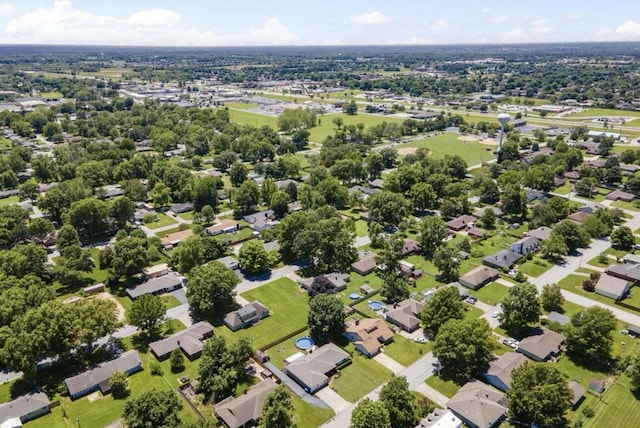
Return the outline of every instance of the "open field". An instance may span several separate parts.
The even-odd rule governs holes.
[[[318,116],[318,125],[310,130],[310,141],[321,142],[327,137],[334,134],[337,128],[333,121],[336,118],[341,118],[343,121],[343,126],[356,125],[360,123],[365,124],[365,129],[385,122],[390,123],[401,123],[407,119],[401,118],[374,114],[360,113],[356,115],[349,115],[341,113]]]
[[[610,109],[600,108],[589,108],[584,111],[567,115],[566,118],[571,118],[600,117],[600,116],[607,117],[635,117],[640,118],[640,112],[629,111],[625,110]]]
[[[492,147],[473,141],[462,141],[458,139],[459,135],[448,133],[424,139],[420,139],[409,143],[396,145],[396,149],[411,147],[419,148],[424,147],[429,149],[430,156],[441,158],[445,155],[458,155],[467,162],[468,166],[477,165],[495,158]]]
[[[445,380],[438,376],[439,375],[435,375],[428,378],[425,383],[449,398],[453,397],[461,387],[461,386],[450,380]]]
[[[0,199],[0,205],[7,205],[14,204],[20,202],[19,196],[18,195],[14,195],[9,197]]]
[[[623,375],[604,393],[601,400],[594,400],[593,408],[596,416],[583,422],[585,427],[599,427],[603,426],[618,427],[628,426],[630,421],[638,421],[640,417],[640,402],[630,391],[631,388],[629,378]]]
[[[259,127],[266,125],[271,127],[277,130],[277,118],[273,116],[268,116],[237,109],[229,109],[230,117],[231,121],[236,123],[249,125]]]
[[[59,99],[63,98],[63,94],[60,92],[56,92],[49,92],[41,93],[40,96],[45,99]]]
[[[499,303],[508,292],[508,288],[505,286],[496,282],[493,282],[488,284],[476,291],[469,290],[469,295],[477,297],[481,301],[488,304],[493,306]]]

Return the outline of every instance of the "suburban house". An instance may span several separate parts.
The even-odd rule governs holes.
[[[605,270],[606,274],[630,281],[631,282],[636,283],[640,282],[640,264],[625,264],[621,265],[617,265],[611,266]]]
[[[604,273],[600,277],[595,287],[595,292],[600,295],[616,300],[616,301],[621,300],[627,295],[632,285],[632,283],[625,279],[614,276]]]
[[[569,180],[570,183],[574,183],[578,181],[580,178],[580,174],[578,171],[574,170],[572,170],[564,173],[564,177]]]
[[[626,202],[631,202],[634,198],[635,200],[635,195],[631,193],[626,192],[619,190],[614,190],[605,196],[605,199],[613,201],[617,201],[620,200]]]
[[[231,396],[215,404],[215,413],[221,423],[230,428],[245,428],[257,426],[262,413],[263,406],[266,396],[276,388],[277,384],[272,379],[268,378],[251,387],[245,394],[235,398]]]
[[[179,214],[187,212],[193,210],[193,204],[189,202],[184,202],[186,203],[179,203],[171,205],[170,210],[175,214]]]
[[[351,270],[361,275],[365,276],[374,271],[377,265],[377,256],[374,252],[364,251],[359,253],[359,260],[351,264]]]
[[[149,348],[156,358],[161,361],[168,358],[173,350],[177,349],[181,349],[183,353],[188,359],[192,361],[196,359],[200,356],[204,346],[203,341],[213,335],[214,331],[214,327],[209,323],[205,321],[201,321],[194,324],[188,328],[172,335],[164,339],[150,343]]]
[[[446,224],[449,229],[453,231],[459,231],[473,225],[474,222],[477,221],[476,217],[469,215],[464,214],[458,217],[447,222]]]
[[[524,237],[512,244],[510,248],[512,252],[522,255],[526,256],[530,252],[536,251],[538,249],[540,241],[536,237],[530,236],[528,237]]]
[[[567,219],[574,221],[576,223],[580,224],[587,218],[593,214],[581,211],[568,215]]]
[[[384,185],[384,183],[383,179],[377,178],[379,179],[376,179],[369,181],[369,186],[374,188],[383,189]]]
[[[165,275],[169,273],[169,267],[167,263],[160,264],[149,267],[143,269],[143,273],[146,278],[150,279],[158,277]]]
[[[0,404],[0,427],[20,427],[27,422],[33,420],[50,412],[50,402],[46,394],[41,391],[34,391],[18,397],[11,401]]]
[[[260,231],[272,227],[277,223],[271,220],[274,214],[274,210],[267,210],[244,216],[243,218],[250,226],[253,230]]]
[[[366,200],[372,194],[380,192],[380,189],[373,188],[361,186],[360,185],[356,185],[349,188],[348,187],[348,192],[350,195],[356,192],[360,192],[362,196],[362,198]]]
[[[512,380],[511,375],[512,371],[527,361],[528,361],[524,355],[513,352],[507,352],[500,357],[489,362],[489,366],[486,372],[482,375],[489,384],[505,392],[510,388]]]
[[[449,410],[444,410],[437,408],[432,412],[430,413],[418,423],[415,428],[463,428],[463,422]]]
[[[292,184],[297,187],[299,183],[297,181],[290,179],[284,179],[286,180],[282,180],[276,181],[276,185],[279,191],[280,190],[285,190],[288,186]]]
[[[257,301],[254,301],[239,309],[226,314],[223,319],[224,324],[226,325],[233,331],[248,327],[257,323],[262,319],[268,317],[270,314],[269,309]]]
[[[533,331],[531,335],[521,340],[518,346],[517,351],[534,360],[540,362],[545,362],[559,355],[565,336],[544,327],[538,327]]]
[[[464,385],[447,403],[447,408],[451,411],[467,425],[472,428],[491,428],[499,425],[505,417],[507,411],[506,404],[506,400],[503,393],[477,380],[472,380]]]
[[[145,294],[154,294],[154,295],[166,293],[181,288],[183,285],[183,278],[175,273],[173,273],[150,279],[143,283],[130,287],[125,290],[131,299],[135,299]]]
[[[185,229],[185,230],[165,235],[161,240],[162,246],[165,249],[169,249],[175,247],[182,242],[191,237],[194,233],[193,229]]]
[[[488,266],[493,267],[497,269],[509,269],[523,256],[519,254],[509,250],[503,249],[492,255],[487,256],[482,259],[482,263]]]
[[[333,343],[328,343],[312,352],[299,358],[285,366],[284,372],[307,392],[313,394],[328,385],[329,377],[336,373],[337,370],[351,363],[350,355],[345,351]]]
[[[117,358],[100,364],[82,373],[65,379],[64,381],[72,400],[79,398],[99,390],[104,394],[110,393],[111,388],[108,380],[114,372],[121,371],[129,375],[136,373],[142,370],[142,363],[138,352],[133,349],[122,354]]]
[[[541,241],[543,241],[549,238],[551,234],[552,229],[546,226],[542,226],[540,227],[524,233],[524,236],[532,237],[536,238]]]
[[[210,226],[205,229],[209,235],[216,235],[226,233],[231,233],[236,232],[239,228],[239,223],[233,220],[229,219],[224,219],[219,222]]]
[[[639,165],[631,164],[620,163],[620,165],[619,166],[623,173],[627,175],[631,175],[640,170],[640,166]]]
[[[396,304],[385,306],[383,314],[386,320],[391,323],[408,332],[412,332],[418,329],[420,325],[420,315],[424,307],[424,303],[411,298],[410,298]]]
[[[406,257],[413,254],[418,254],[422,252],[422,249],[418,242],[415,241],[407,238],[408,239],[404,239],[403,247],[402,250],[401,255],[402,257]]]
[[[475,227],[472,227],[467,230],[467,235],[470,237],[474,239],[480,239],[485,236],[485,231],[479,228]]]
[[[570,401],[571,408],[575,410],[576,408],[585,397],[586,389],[577,382],[573,380],[568,382],[568,386],[573,395]]]
[[[495,216],[499,218],[503,216],[503,212],[500,208],[493,206],[488,206],[480,208],[479,208],[471,214],[475,217],[479,219],[483,216],[486,210],[490,210],[494,212]]]
[[[382,346],[393,340],[393,332],[381,318],[376,319],[366,318],[353,321],[345,330],[345,336],[349,341],[354,343],[356,349],[361,353],[370,358],[378,354],[381,350]]]
[[[346,289],[346,284],[349,280],[349,274],[345,273],[339,273],[336,272],[332,273],[323,275],[325,276],[334,289],[334,293]],[[310,278],[302,279],[298,279],[298,284],[307,291],[309,291],[313,282],[315,277]]]
[[[494,269],[490,267],[480,265],[458,279],[458,282],[462,285],[471,289],[476,290],[493,281],[499,278],[499,272]]]
[[[627,254],[622,258],[622,262],[625,264],[640,264],[640,255],[634,254]]]
[[[535,201],[543,201],[547,199],[547,194],[541,191],[533,189],[528,189],[526,192],[527,203],[531,203]]]
[[[548,321],[555,322],[559,324],[564,326],[570,322],[570,317],[567,316],[562,314],[555,311],[552,311],[548,314],[547,319]]]

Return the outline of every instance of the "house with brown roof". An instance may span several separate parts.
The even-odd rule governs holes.
[[[450,410],[468,426],[474,428],[492,428],[500,424],[505,417],[507,410],[505,397],[503,393],[477,380],[472,380],[464,385],[447,403],[447,408]]]
[[[419,328],[421,320],[420,315],[424,307],[424,303],[411,298],[392,305],[387,305],[384,309],[383,315],[387,321],[408,332],[413,332]]]
[[[413,254],[418,254],[422,252],[422,249],[418,242],[415,241],[407,238],[408,239],[404,239],[403,246],[401,254],[402,258]]]
[[[591,214],[586,212],[580,211],[573,213],[568,216],[567,219],[574,221],[576,223],[580,224],[587,218],[593,214]]]
[[[382,347],[392,341],[394,333],[387,325],[384,320],[377,318],[378,319],[364,318],[366,319],[356,320],[346,327],[344,335],[347,339],[354,344],[356,349],[364,355],[370,358],[376,355],[381,351]]]
[[[569,180],[570,183],[574,183],[578,181],[580,178],[580,173],[577,171],[573,170],[564,173],[564,177]]]
[[[459,231],[468,227],[472,225],[477,219],[473,216],[464,214],[458,217],[447,222],[446,224],[449,229],[455,231]]]
[[[335,293],[346,289],[346,284],[350,278],[349,274],[345,273],[334,272],[332,273],[323,275],[329,282],[332,286],[334,290],[333,292]],[[307,291],[311,289],[315,277],[310,277],[312,278],[299,279],[298,283],[301,287]]]
[[[265,397],[276,388],[277,384],[272,379],[268,378],[251,387],[245,394],[235,398],[231,396],[215,404],[215,414],[223,425],[230,428],[244,428],[257,426],[262,413]]]
[[[239,309],[228,313],[224,316],[223,321],[232,331],[236,331],[240,329],[248,327],[257,323],[270,315],[269,309],[265,306],[258,302],[254,301]]]
[[[491,267],[481,265],[472,270],[466,274],[459,278],[458,282],[462,285],[471,289],[476,290],[493,281],[497,280],[499,277],[499,272]]]
[[[626,192],[619,190],[614,190],[605,196],[605,199],[609,200],[616,201],[620,200],[626,202],[630,202],[634,200],[635,199],[635,195],[631,193]]]
[[[164,339],[150,343],[149,348],[156,358],[161,361],[168,358],[173,350],[180,349],[191,362],[199,357],[204,347],[204,341],[213,335],[214,331],[214,327],[208,322],[204,321],[200,321],[187,328]]]
[[[544,327],[538,327],[527,337],[520,341],[517,351],[534,360],[540,362],[544,362],[558,356],[561,350],[561,347],[565,340],[565,336]]]
[[[193,229],[185,229],[185,230],[165,235],[161,240],[162,245],[164,249],[176,247],[180,243],[191,237],[194,233]]]
[[[571,408],[575,410],[583,399],[585,398],[586,390],[585,388],[575,381],[572,380],[567,383],[569,388],[572,393],[572,397],[570,400],[570,404]]]
[[[511,376],[512,371],[527,361],[528,361],[524,355],[513,352],[507,352],[500,357],[489,362],[489,366],[487,370],[483,375],[486,381],[491,385],[505,392],[510,388],[512,379]]]
[[[229,219],[224,219],[219,222],[210,226],[205,229],[208,235],[217,235],[225,233],[231,233],[235,232],[239,230],[239,222]]]
[[[474,239],[480,239],[485,236],[485,231],[479,228],[475,227],[472,227],[467,230],[467,235],[470,237]]]
[[[351,270],[361,275],[365,276],[374,271],[377,265],[377,256],[374,252],[364,251],[359,253],[359,260],[351,264]]]

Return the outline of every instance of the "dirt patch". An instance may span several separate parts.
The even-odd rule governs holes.
[[[397,150],[398,154],[400,155],[404,155],[415,154],[417,148],[413,147],[404,147],[406,148],[401,148]]]
[[[478,139],[476,136],[468,135],[462,135],[464,136],[459,136],[457,139],[460,141],[478,141]]]
[[[100,399],[100,393],[96,391],[97,392],[91,393],[91,394],[87,396],[87,398],[89,402],[93,402],[99,399]]]
[[[116,312],[117,320],[120,321],[125,321],[126,317],[125,316],[125,309],[119,301],[111,294],[107,292],[102,292],[94,296],[101,299],[110,300],[114,302],[116,306]]]
[[[498,141],[494,139],[485,139],[480,141],[478,141],[482,144],[487,145],[491,145],[496,146],[498,145]]]

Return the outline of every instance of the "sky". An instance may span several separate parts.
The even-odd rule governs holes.
[[[589,0],[485,1],[442,0],[438,1],[412,0],[225,0],[0,0],[0,44],[55,44],[153,46],[260,46],[283,45],[473,44],[606,41],[640,41],[640,0],[606,2]]]

